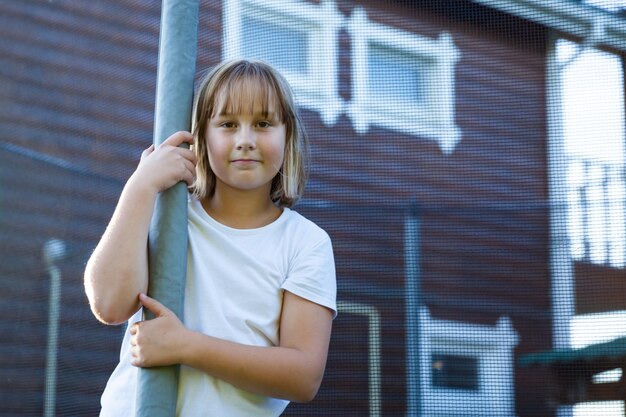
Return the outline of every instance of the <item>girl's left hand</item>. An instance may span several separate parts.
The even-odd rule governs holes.
[[[186,328],[174,313],[156,300],[144,294],[139,294],[139,300],[143,306],[156,315],[155,319],[136,322],[130,327],[131,341],[131,365],[139,367],[165,366],[179,363],[179,353],[185,338]]]

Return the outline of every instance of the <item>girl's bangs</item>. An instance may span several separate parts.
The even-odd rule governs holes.
[[[273,79],[266,74],[259,71],[243,71],[231,73],[229,77],[224,80],[215,97],[214,106],[211,117],[221,115],[244,114],[261,114],[266,118],[273,111],[283,123],[286,118],[284,107],[278,96],[278,89]]]

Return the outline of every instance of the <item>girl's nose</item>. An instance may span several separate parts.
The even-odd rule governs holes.
[[[237,136],[236,141],[236,146],[237,150],[254,150],[256,147],[256,140],[253,132],[249,129],[242,129]]]

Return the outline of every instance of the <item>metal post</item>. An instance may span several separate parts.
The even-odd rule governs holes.
[[[405,219],[404,232],[405,280],[405,310],[407,374],[407,416],[421,416],[420,398],[421,394],[420,346],[420,308],[422,304],[420,258],[420,220],[417,206],[412,206]]]
[[[190,130],[197,44],[199,0],[163,0],[162,7],[156,94],[154,140],[155,147],[172,134],[181,130]],[[158,195],[149,234],[149,264],[150,274],[149,295],[158,300],[182,318],[187,252],[187,195],[186,184],[180,183]],[[170,417],[176,414],[179,365],[139,369],[136,409],[136,417]],[[149,313],[145,313],[147,320],[154,317]]]
[[[61,272],[56,263],[65,257],[65,246],[64,242],[56,239],[51,239],[46,242],[43,249],[43,256],[50,279],[49,307],[48,320],[48,337],[46,361],[46,368],[44,394],[44,417],[54,417],[56,413],[57,360],[58,354],[59,325],[61,300]]]

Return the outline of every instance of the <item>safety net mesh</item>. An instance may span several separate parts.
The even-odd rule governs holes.
[[[311,172],[305,195],[295,208],[330,234],[336,259],[339,313],[334,323],[325,377],[317,397],[308,404],[290,404],[285,416],[623,416],[626,318],[624,191],[624,93],[621,48],[606,40],[625,36],[621,12],[574,1],[551,2],[544,8],[531,1],[319,1],[203,0],[200,5],[197,68],[198,79],[223,59],[246,57],[267,60],[283,73],[293,87],[311,144]],[[152,141],[160,14],[159,2],[147,0],[5,0],[0,3],[0,416],[91,416],[99,413],[101,392],[118,361],[124,326],[103,326],[91,314],[83,286],[84,266],[108,223],[122,189],[144,150]],[[596,38],[579,38],[593,26]]]

